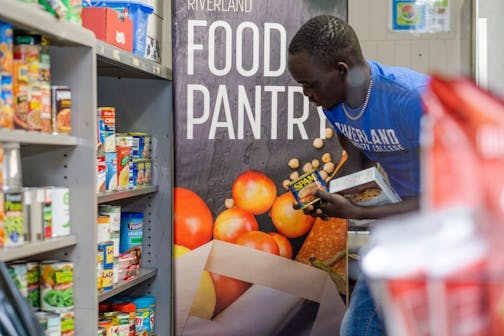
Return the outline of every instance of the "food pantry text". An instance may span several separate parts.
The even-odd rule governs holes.
[[[234,30],[228,22],[220,20],[210,23],[206,20],[188,20],[187,59],[187,74],[189,78],[196,75],[201,76],[201,71],[208,72],[208,82],[217,82],[219,78],[225,83],[211,88],[201,83],[187,83],[187,139],[193,139],[195,132],[200,137],[206,136],[210,139],[214,139],[218,130],[224,131],[229,139],[244,139],[248,129],[255,140],[267,137],[271,139],[286,138],[290,140],[298,136],[302,139],[310,139],[304,124],[310,116],[310,106],[308,98],[303,96],[303,91],[300,86],[270,85],[256,85],[258,79],[279,77],[285,74],[287,57],[287,31],[281,24],[269,22],[263,24],[261,33],[257,24],[246,21],[239,24]],[[320,106],[312,116],[317,115],[319,122],[319,134],[310,135],[325,138],[326,121]],[[287,113],[286,120],[281,122],[281,131],[286,130],[286,134],[279,134],[279,112],[287,99]],[[226,83],[226,76],[236,72],[244,83]],[[264,121],[270,123],[268,135],[261,126]],[[272,45],[273,35],[278,36],[276,45]],[[196,60],[204,62],[204,69]],[[202,130],[208,130],[208,134],[201,134]]]

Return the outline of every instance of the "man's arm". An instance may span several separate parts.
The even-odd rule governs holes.
[[[378,206],[361,206],[353,204],[350,200],[339,194],[333,194],[317,190],[316,194],[322,201],[315,207],[311,205],[303,210],[305,214],[324,219],[331,217],[350,219],[378,219],[408,212],[414,211],[419,209],[419,197],[411,198],[395,203]],[[344,136],[338,135],[338,139],[342,148],[348,153],[349,160],[344,166],[346,168],[341,170],[344,172],[337,175],[341,176],[373,166],[375,163],[371,161],[358,149],[353,146]]]
[[[378,219],[408,212],[414,211],[419,209],[419,198],[417,197],[408,199],[397,203],[393,203],[379,206],[360,206],[353,204],[350,200],[339,194],[333,194],[318,190],[315,194],[322,199],[317,207],[305,212],[313,216],[320,217],[325,220],[330,217],[334,217],[350,219]]]

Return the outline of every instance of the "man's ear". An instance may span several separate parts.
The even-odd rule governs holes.
[[[345,77],[348,73],[349,69],[348,65],[344,62],[338,62],[336,65],[336,69],[340,75],[341,77]]]

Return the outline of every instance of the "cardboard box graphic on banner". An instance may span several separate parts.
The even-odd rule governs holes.
[[[214,240],[182,256],[175,259],[175,314],[176,318],[175,335],[265,335],[273,335],[302,303],[306,299],[320,304],[310,335],[328,335],[337,333],[346,308],[329,274],[318,269],[286,258],[230,243]],[[199,283],[201,272],[205,270],[254,284],[232,304],[212,320],[206,320],[189,315],[193,299]]]

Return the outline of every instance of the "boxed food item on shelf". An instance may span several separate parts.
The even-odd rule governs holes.
[[[0,21],[0,73],[8,73],[12,74],[13,70],[13,40],[14,36],[13,32],[13,28],[11,24],[5,23]]]
[[[108,7],[126,15],[133,21],[133,41],[132,52],[136,55],[144,57],[145,51],[148,22],[148,16],[153,13],[153,7],[141,1],[113,0],[100,1],[96,0],[84,0],[83,5],[85,7]]]
[[[51,88],[51,98],[52,116],[53,132],[57,134],[70,134],[72,129],[71,126],[71,108],[72,104],[71,91],[68,86],[58,85],[60,86],[53,85]]]
[[[117,146],[117,171],[118,181],[117,188],[119,191],[124,190],[129,190],[130,170],[130,147],[126,146]]]
[[[125,50],[131,52],[133,44],[133,22],[127,16],[123,15],[112,9],[108,8],[100,8],[93,7],[89,8],[83,8],[82,13],[83,26],[93,31],[97,38],[117,47]]]
[[[115,134],[116,130],[115,113],[115,107],[99,107],[97,112],[98,126],[98,143],[103,145],[103,151],[106,153],[116,153],[116,145]]]
[[[59,18],[63,18],[70,22],[78,25],[82,24],[81,14],[82,10],[82,0],[39,0],[39,3],[49,12]]]
[[[118,180],[117,171],[117,153],[113,152],[114,153],[105,153],[106,179],[106,191],[117,191]]]
[[[375,167],[372,167],[367,169],[332,180],[329,186],[329,192],[342,194],[355,204],[362,206],[375,206],[390,203],[395,203],[401,201],[401,199],[387,181],[382,173]],[[369,220],[351,220],[349,225],[363,225],[369,223]]]
[[[12,25],[0,22],[0,127],[5,128],[14,128],[13,121],[13,77],[13,30]]]

